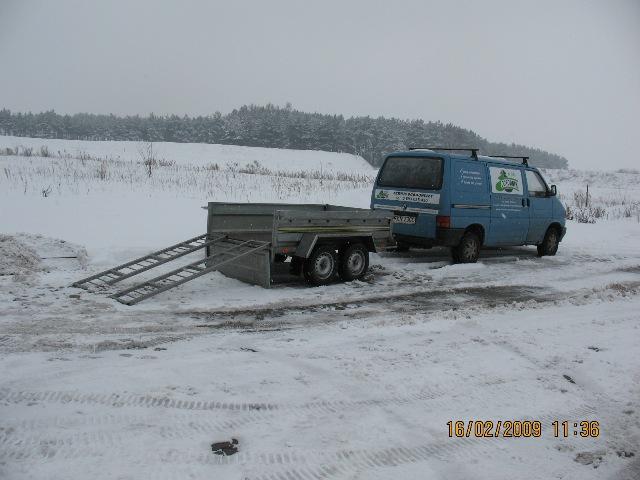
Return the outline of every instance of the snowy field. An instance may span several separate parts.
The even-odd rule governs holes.
[[[158,478],[275,479],[496,479],[640,479],[640,174],[631,172],[546,171],[546,175],[579,218],[596,223],[568,222],[568,233],[556,257],[537,258],[534,247],[489,250],[473,265],[451,265],[447,253],[441,249],[374,255],[370,276],[363,281],[312,288],[291,282],[266,291],[214,273],[132,307],[69,286],[73,281],[145,253],[205,232],[206,201],[265,201],[334,203],[367,208],[374,169],[353,155],[208,145],[154,144],[151,154],[148,145],[131,142],[86,142],[0,137],[0,248],[0,479]],[[448,438],[449,420],[540,420],[543,430],[540,438]],[[574,435],[573,422],[598,421],[602,430],[596,439]],[[228,456],[213,455],[211,442],[238,439],[238,453]],[[570,421],[569,438],[554,437],[553,421]]]

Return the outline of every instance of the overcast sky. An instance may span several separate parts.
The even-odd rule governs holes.
[[[126,114],[171,113],[195,115],[229,111],[243,104],[290,103],[301,110],[350,115],[380,115],[450,122],[473,130],[493,141],[516,142],[543,148],[567,156],[572,166],[579,168],[639,167],[640,119],[640,0],[446,1],[313,1],[291,0],[250,1],[68,0],[50,1],[0,0],[0,106],[17,111],[55,110],[62,113],[88,112]]]

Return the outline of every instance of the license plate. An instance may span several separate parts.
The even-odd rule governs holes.
[[[416,224],[416,222],[417,216],[413,215],[399,214],[394,214],[393,221],[394,223],[401,224]]]

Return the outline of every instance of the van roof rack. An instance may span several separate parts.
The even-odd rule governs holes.
[[[436,147],[410,147],[409,150],[434,150],[457,151],[470,151],[473,158],[478,159],[478,154],[479,148],[458,148]]]
[[[519,156],[499,155],[487,155],[492,158],[514,159],[521,159],[523,164],[528,167],[528,161],[530,157],[526,156]]]

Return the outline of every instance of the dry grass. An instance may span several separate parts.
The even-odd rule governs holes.
[[[310,193],[321,193],[329,201],[335,193],[371,187],[374,177],[362,174],[350,174],[315,171],[273,171],[256,162],[241,167],[235,164],[222,167],[214,163],[205,166],[181,165],[173,161],[155,157],[152,146],[140,151],[140,161],[127,161],[111,158],[100,158],[81,151],[75,155],[48,152],[48,157],[34,157],[32,152],[18,148],[21,158],[16,158],[12,161],[5,161],[3,181],[10,188],[22,190],[25,194],[37,192],[40,196],[47,189],[47,196],[66,193],[84,193],[116,186],[124,186],[133,190],[155,190],[168,191],[206,198],[226,198],[238,200],[254,201],[257,195],[282,201],[308,197]]]

